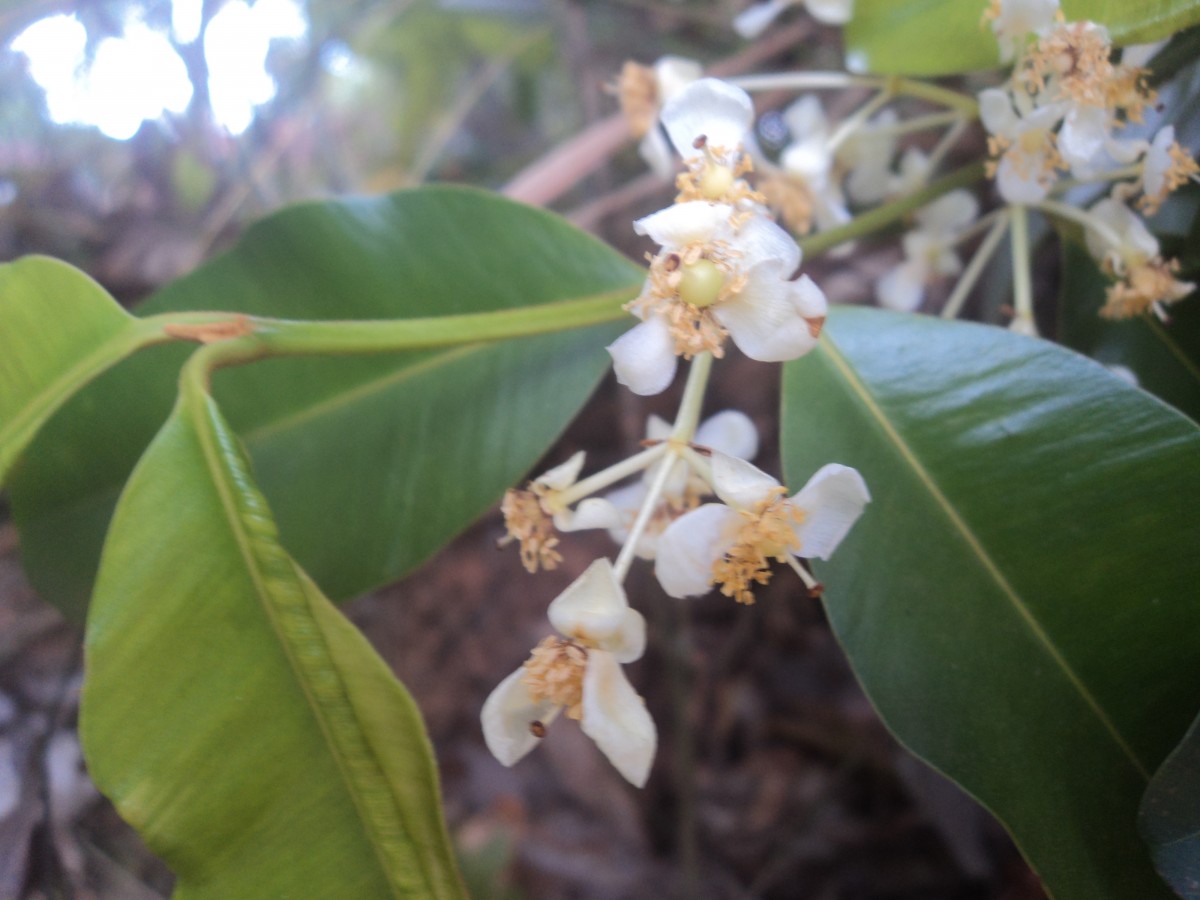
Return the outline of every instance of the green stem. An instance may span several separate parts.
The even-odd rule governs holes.
[[[914,97],[958,111],[970,118],[978,117],[978,103],[973,96],[923,81],[895,76],[879,76],[853,75],[837,72],[799,72],[749,76],[727,79],[729,83],[749,92],[775,90],[832,90],[859,87],[871,87],[891,91],[894,95]]]
[[[941,311],[941,316],[948,319],[956,317],[970,292],[976,283],[984,268],[994,254],[1009,225],[1009,214],[1005,209],[999,215],[969,263]]]
[[[296,321],[223,313],[189,313],[156,315],[143,320],[151,344],[188,338],[179,332],[171,333],[172,326],[216,326],[240,322],[248,333],[209,343],[196,355],[202,358],[207,371],[275,356],[368,354],[417,350],[535,335],[617,321],[626,315],[621,306],[635,295],[636,289],[627,287],[581,299],[492,312],[395,320],[333,321]]]
[[[668,444],[668,450],[660,462],[643,501],[637,517],[613,565],[614,571],[618,582],[623,582],[633,561],[638,543],[654,513],[669,476],[680,455],[673,445]]]
[[[712,354],[706,352],[698,355],[692,361],[676,418],[671,435],[670,440],[682,443],[689,443],[694,437],[699,421],[702,404],[713,361]]]
[[[798,242],[805,256],[818,255],[841,244],[878,231],[954,189],[970,185],[983,177],[985,164],[981,161],[967,165],[932,182],[921,190],[859,215],[842,226],[813,234]]]
[[[646,469],[667,451],[668,444],[664,442],[650,447],[607,468],[575,483],[563,490],[552,495],[555,505],[565,508],[621,480]]]
[[[1019,204],[1011,206],[1012,246],[1012,258],[1014,282],[1014,303],[1016,318],[1028,324],[1034,332],[1032,279],[1028,227],[1028,210],[1026,206]]]

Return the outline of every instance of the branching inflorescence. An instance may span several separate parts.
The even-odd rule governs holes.
[[[802,254],[794,236],[828,231],[841,246],[911,211],[915,226],[903,239],[903,260],[876,282],[881,305],[913,312],[936,279],[960,277],[942,315],[957,313],[1006,232],[1012,236],[1017,331],[1034,335],[1027,216],[1030,209],[1083,225],[1087,247],[1112,281],[1101,315],[1117,318],[1156,312],[1189,292],[1136,210],[1153,214],[1173,190],[1196,176],[1199,168],[1166,125],[1150,140],[1125,135],[1155,102],[1143,68],[1116,57],[1105,29],[1092,22],[1065,22],[1056,0],[994,0],[981,11],[1012,71],[1006,82],[975,97],[907,79],[815,73],[752,76],[733,83],[704,77],[696,62],[667,56],[651,68],[627,63],[615,89],[646,162],[677,187],[674,203],[632,224],[655,243],[642,293],[625,307],[639,322],[609,346],[617,381],[638,395],[659,394],[673,382],[681,358],[691,365],[676,421],[650,418],[642,451],[583,479],[584,452],[505,495],[502,505],[507,534],[529,572],[558,567],[560,533],[604,528],[621,547],[614,561],[598,559],[549,606],[554,630],[488,698],[481,717],[488,746],[501,762],[511,766],[534,748],[560,710],[576,721],[627,779],[640,787],[648,778],[656,747],[656,728],[621,666],[642,656],[646,640],[644,618],[630,607],[622,585],[634,558],[649,560],[665,593],[679,599],[718,591],[742,605],[751,603],[778,563],[793,568],[813,598],[822,590],[801,559],[829,559],[871,499],[863,477],[847,465],[826,464],[795,494],[749,462],[759,449],[755,427],[744,414],[730,409],[700,423],[699,414],[710,370],[731,343],[754,361],[792,361],[817,347],[828,310],[824,292],[799,269]],[[755,112],[747,90],[874,88],[873,95],[840,123],[831,123],[816,94],[801,95],[780,116],[792,138],[773,160],[750,137]],[[959,187],[937,191],[931,178],[975,116],[989,132],[987,172],[1004,204],[981,217],[976,195]],[[754,7],[737,23],[744,34],[759,31],[794,2],[773,2]],[[1112,192],[1084,209],[1059,199],[1072,187],[1114,181]],[[901,95],[943,108],[902,121],[889,105]],[[899,147],[902,135],[945,129],[930,151]],[[896,204],[896,217],[853,218],[851,206]],[[850,3],[809,3],[828,22],[846,21]],[[983,234],[975,255],[964,265],[958,247]]]

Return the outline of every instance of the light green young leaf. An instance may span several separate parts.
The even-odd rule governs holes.
[[[603,348],[626,324],[535,337],[371,357],[278,359],[217,373],[215,390],[231,422],[243,437],[289,550],[329,596],[339,600],[402,576],[478,517],[535,464],[589,396],[610,362]],[[371,319],[420,317],[524,308],[608,295],[616,319],[621,301],[636,294],[644,273],[612,249],[552,215],[477,190],[439,187],[368,199],[304,204],[283,211],[252,227],[233,250],[163,290],[142,309],[148,313],[214,308],[294,319]],[[169,347],[144,352],[106,375],[46,426],[11,490],[26,566],[36,587],[52,602],[78,613],[84,609],[113,503],[136,459],[170,410],[173,383],[185,348]],[[329,509],[354,510],[340,522],[330,522]]]
[[[981,22],[988,0],[856,0],[853,20],[845,27],[847,66],[855,71],[920,76],[944,75],[996,67],[1000,62],[995,37]],[[1200,21],[1199,0],[1062,0],[1062,8],[1068,21],[1091,20],[1106,25],[1117,46],[1158,41]]]
[[[1200,795],[1200,717],[1198,717],[1179,746],[1174,750],[1155,774],[1142,801],[1138,821],[1139,829],[1149,845],[1158,871],[1181,897],[1192,900],[1200,895],[1200,802],[1196,802]]]
[[[1194,601],[1200,577],[1200,467],[1200,429],[1186,418],[1087,359],[1043,341],[1023,338],[997,328],[861,309],[836,310],[819,351],[786,367],[782,427],[785,470],[790,484],[802,484],[822,463],[839,462],[861,470],[874,499],[830,563],[818,567],[830,620],[868,694],[888,725],[911,750],[963,786],[997,815],[1058,900],[1169,897],[1134,827],[1139,801],[1153,773],[1193,719],[1200,673],[1200,605]]]
[[[76,392],[96,376],[136,349],[146,336],[146,330],[90,278],[65,263],[43,257],[30,257],[0,266],[0,468],[0,482],[45,421]]]
[[[213,401],[194,384],[185,384],[179,403],[137,467],[121,498],[107,542],[87,631],[88,672],[83,697],[81,732],[92,776],[121,813],[178,875],[177,897],[441,898],[464,897],[444,826],[433,754],[414,703],[359,632],[337,611],[280,546],[270,511],[253,483],[247,459]]]

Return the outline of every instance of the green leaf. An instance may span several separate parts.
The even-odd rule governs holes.
[[[93,779],[177,875],[178,898],[283,897],[339,898],[464,897],[443,821],[433,755],[414,702],[357,630],[337,611],[280,546],[270,511],[255,487],[239,443],[211,399],[195,388],[182,392],[179,404],[142,459],[124,491],[107,541],[86,637],[88,672],[83,698],[81,731]],[[353,515],[351,507],[327,513]]]
[[[610,362],[603,348],[625,325],[428,351],[353,358],[279,359],[217,373],[215,388],[222,407],[245,441],[288,549],[331,597],[339,600],[403,576],[479,516],[533,465],[584,403]],[[163,290],[143,309],[147,312],[213,308],[293,318],[402,318],[511,309],[611,293],[614,307],[639,289],[643,273],[610,248],[547,213],[466,188],[429,188],[375,199],[307,204],[286,210],[254,226],[232,251]],[[79,611],[86,602],[111,507],[136,458],[170,410],[173,381],[185,347],[148,350],[105,376],[48,424],[11,490],[24,560],[36,587],[56,604]],[[328,509],[354,509],[354,515],[331,524]]]
[[[137,348],[147,333],[98,284],[68,264],[44,257],[29,257],[0,266],[0,399],[0,482],[45,421],[87,382]]]
[[[989,68],[1000,65],[997,43],[990,29],[980,25],[988,3],[981,0],[856,0],[853,19],[845,28],[847,67],[855,71],[922,76],[943,75]],[[1116,46],[1157,41],[1200,21],[1200,0],[1159,0],[1150,4],[1144,0],[1063,0],[1062,7],[1068,21],[1089,20],[1106,25]]]
[[[1169,307],[1170,321],[1165,323],[1149,316],[1123,320],[1104,319],[1099,315],[1108,282],[1085,249],[1076,242],[1064,238],[1059,338],[1066,345],[1107,365],[1123,366],[1134,373],[1139,385],[1200,422],[1200,304],[1192,297]]]
[[[1055,897],[1121,900],[1171,896],[1151,866],[1134,826],[1139,800],[1152,774],[1193,718],[1200,673],[1199,555],[1200,431],[1194,423],[1086,359],[1054,345],[991,327],[862,309],[836,310],[819,351],[786,366],[782,428],[785,472],[794,487],[831,460],[860,469],[874,499],[830,563],[820,567],[830,621],[865,688],[886,723],[911,750],[964,787],[999,816]]]
[[[1158,871],[1184,900],[1197,900],[1200,896],[1200,803],[1196,802],[1200,794],[1200,716],[1193,723],[1183,741],[1166,760],[1155,775],[1142,801],[1138,821],[1139,829],[1150,847]]]

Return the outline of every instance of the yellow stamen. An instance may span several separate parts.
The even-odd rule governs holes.
[[[564,708],[568,718],[580,720],[582,716],[582,685],[588,654],[586,648],[566,639],[551,636],[542,640],[531,653],[531,657],[523,665],[526,670],[521,682],[528,688],[534,704],[548,701]]]
[[[1165,174],[1163,184],[1156,194],[1144,196],[1139,200],[1139,206],[1148,216],[1156,213],[1169,194],[1184,184],[1200,175],[1200,167],[1187,151],[1176,141],[1168,150],[1171,161]]]
[[[628,60],[624,64],[615,84],[609,90],[616,95],[622,112],[627,122],[631,135],[636,139],[640,139],[654,126],[657,119],[660,99],[657,79],[653,69]]]
[[[1131,318],[1148,311],[1156,305],[1175,302],[1188,295],[1195,288],[1194,284],[1180,281],[1175,278],[1180,266],[1176,260],[1165,261],[1159,256],[1128,268],[1121,280],[1108,288],[1105,304],[1100,311],[1101,316],[1112,319]]]
[[[813,193],[804,179],[788,174],[780,174],[763,180],[759,185],[766,204],[777,212],[782,220],[794,234],[803,235],[811,232],[813,221]]]
[[[545,510],[538,496],[534,491],[509,489],[505,494],[501,504],[501,511],[504,517],[507,534],[502,544],[515,540],[519,541],[521,562],[529,573],[536,573],[540,567],[548,571],[556,568],[562,557],[555,548],[559,543],[552,520]]]
[[[793,528],[804,520],[804,513],[786,498],[786,488],[779,486],[774,488],[750,510],[738,511],[743,519],[736,533],[734,543],[722,558],[714,563],[711,583],[720,587],[721,593],[747,605],[755,603],[752,584],[765,584],[771,579],[770,561],[786,562],[790,553],[799,551],[800,543]]]

